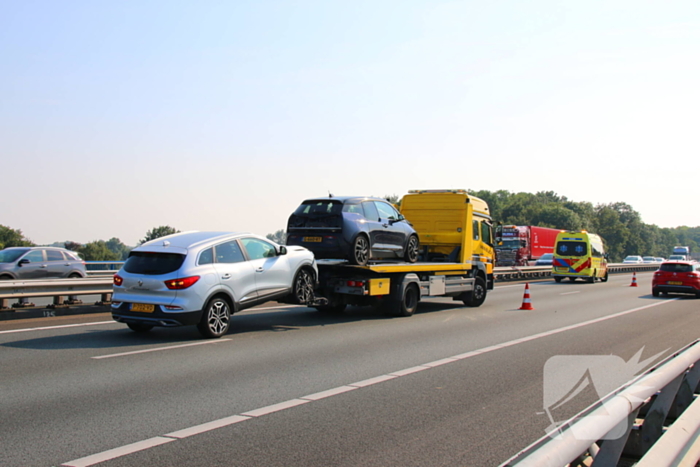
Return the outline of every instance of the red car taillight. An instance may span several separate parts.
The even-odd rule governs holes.
[[[164,282],[167,288],[171,290],[179,290],[186,289],[196,283],[200,278],[200,276],[191,276],[189,277],[170,280]]]
[[[123,278],[120,276],[116,274],[114,274],[113,279],[113,284],[117,286],[121,286],[123,282]]]
[[[348,280],[347,282],[347,286],[352,287],[364,287],[365,283],[364,281],[360,281]]]

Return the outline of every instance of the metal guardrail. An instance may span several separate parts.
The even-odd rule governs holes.
[[[26,280],[22,281],[0,281],[0,311],[33,306],[27,299],[39,297],[54,297],[52,307],[82,303],[76,296],[102,294],[101,304],[111,301],[112,283],[112,276],[117,269],[106,269],[96,270],[89,268],[89,277],[78,279]],[[543,278],[551,276],[551,266],[533,266],[531,267],[502,267],[493,269],[497,281],[505,281]],[[643,264],[633,265],[611,264],[608,269],[612,273],[657,270],[658,264]],[[111,267],[120,266],[124,262],[89,262],[87,264],[97,264]],[[9,299],[18,299],[21,301],[9,307]]]
[[[83,295],[101,295],[101,303],[107,303],[111,301],[113,278],[89,278],[83,278],[40,280],[10,281],[0,281],[0,310],[12,310],[8,307],[9,299],[25,299],[41,297],[53,297],[53,303],[50,308],[72,304],[82,303],[76,296]],[[14,308],[33,306],[30,302],[23,301],[14,305]]]
[[[558,431],[548,434],[506,462],[500,467],[555,467],[572,466],[612,467],[634,465],[641,467],[695,466],[700,456],[700,446],[698,442],[700,430],[700,401],[697,394],[700,381],[700,340],[697,340],[591,406],[559,427]]]
[[[533,278],[550,277],[552,266],[528,266],[524,267],[498,267],[493,270],[497,281],[519,280]],[[613,274],[618,273],[633,272],[656,271],[659,267],[660,263],[637,264],[631,264],[613,263],[608,265],[608,272]]]

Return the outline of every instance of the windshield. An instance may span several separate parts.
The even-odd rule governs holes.
[[[556,246],[556,253],[560,256],[586,256],[587,252],[587,245],[585,242],[577,241],[560,241]]]
[[[497,246],[500,248],[506,248],[515,249],[520,248],[520,244],[519,240],[505,240],[504,242],[503,240],[502,245]]]
[[[553,259],[553,254],[551,253],[544,253],[540,259],[545,260],[549,260]]]
[[[0,251],[0,263],[10,263],[15,261],[21,256],[29,250],[29,248],[13,248],[11,249],[7,249]]]

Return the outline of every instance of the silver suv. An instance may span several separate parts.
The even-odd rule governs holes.
[[[194,231],[174,234],[144,243],[131,251],[122,268],[114,277],[112,312],[113,319],[126,324],[135,332],[147,332],[155,326],[196,325],[203,336],[213,338],[221,337],[229,331],[231,314],[270,300],[301,304],[311,303],[318,273],[314,255],[304,247],[294,246],[290,247],[282,246],[260,236],[248,233]]]
[[[85,262],[79,257],[77,253],[66,249],[53,247],[11,247],[0,250],[0,280],[35,279],[72,278],[87,277]]]

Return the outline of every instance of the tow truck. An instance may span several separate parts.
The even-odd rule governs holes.
[[[349,305],[383,308],[397,316],[412,316],[422,299],[429,297],[450,297],[471,307],[478,307],[485,301],[487,293],[494,285],[494,255],[493,224],[487,203],[463,190],[411,190],[400,201],[400,212],[413,226],[419,235],[421,253],[417,263],[372,261],[365,266],[350,265],[347,261],[333,260],[317,260],[319,272],[319,284],[315,308],[324,312],[341,312]]]

